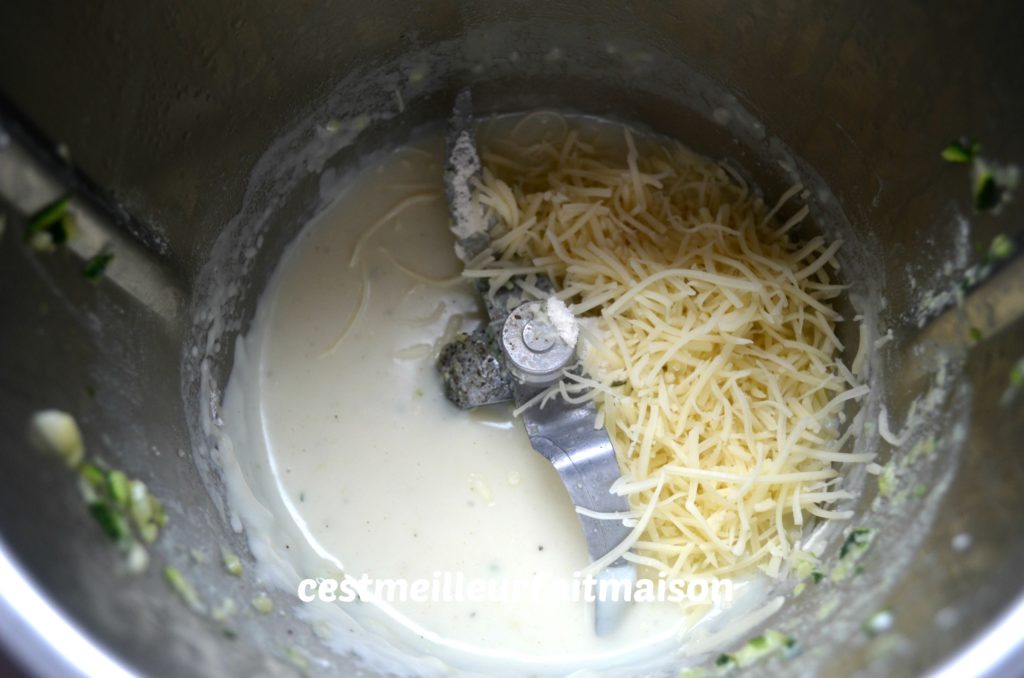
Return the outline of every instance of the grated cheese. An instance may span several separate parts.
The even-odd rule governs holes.
[[[851,455],[839,449],[848,438],[839,429],[845,407],[869,393],[859,382],[866,337],[863,333],[852,372],[836,355],[843,348],[833,329],[840,318],[831,303],[845,288],[833,282],[839,244],[819,236],[800,243],[789,234],[808,214],[808,207],[786,208],[789,200],[804,190],[799,184],[788,190],[770,210],[734,174],[679,145],[663,144],[625,132],[622,142],[570,123],[533,145],[501,144],[501,155],[486,147],[478,200],[497,222],[494,247],[467,266],[467,276],[502,284],[518,272],[542,272],[552,277],[561,291],[558,296],[579,319],[579,345],[588,377],[570,375],[516,411],[542,405],[558,393],[574,402],[595,398],[600,421],[610,432],[623,476],[613,490],[630,498],[631,514],[600,517],[636,521],[628,539],[587,569],[594,572],[621,556],[675,576],[730,575],[756,569],[778,577],[809,519],[848,519],[850,512],[829,507],[833,502],[848,498],[834,464],[869,462],[872,455]]]
[[[579,333],[579,329],[575,317],[565,304],[557,298],[552,296],[547,299],[544,307],[545,313],[564,343],[571,347],[575,347]]]

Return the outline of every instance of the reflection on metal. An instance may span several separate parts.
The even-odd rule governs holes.
[[[966,346],[979,344],[995,336],[1024,317],[1024,256],[1018,253],[965,292],[951,295],[955,301],[927,323],[911,342],[909,354],[904,356],[905,372],[902,379],[907,383],[912,383],[927,375],[934,361],[929,359],[932,355],[961,350]]]
[[[174,322],[182,308],[184,296],[176,283],[149,251],[142,247],[129,235],[121,231],[83,199],[72,195],[68,208],[75,215],[76,236],[64,245],[79,258],[83,264],[107,247],[115,256],[104,272],[104,276],[165,322]],[[25,147],[12,137],[5,137],[6,143],[0,145],[0,199],[21,213],[25,218],[61,197],[68,190]],[[8,217],[8,231],[16,220]]]

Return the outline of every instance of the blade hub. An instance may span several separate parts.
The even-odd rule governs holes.
[[[526,302],[514,309],[504,323],[501,344],[509,369],[517,379],[524,383],[539,385],[552,383],[560,378],[562,370],[571,362],[574,355],[574,347],[567,344],[559,335],[557,330],[544,313],[542,302]]]

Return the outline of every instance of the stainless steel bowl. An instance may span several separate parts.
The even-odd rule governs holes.
[[[0,210],[8,224],[0,249],[0,428],[5,442],[0,491],[0,632],[9,652],[40,675],[233,675],[286,673],[290,646],[312,658],[308,672],[349,674],[351,658],[332,656],[305,626],[285,614],[240,617],[238,638],[225,638],[216,624],[191,614],[168,590],[156,564],[173,563],[188,573],[202,593],[249,599],[262,585],[193,561],[191,549],[212,553],[222,543],[247,554],[220,496],[216,462],[198,424],[230,369],[232,334],[246,328],[261,286],[286,242],[318,208],[320,188],[361,155],[443,117],[457,87],[471,83],[485,112],[561,107],[640,122],[713,156],[734,158],[770,195],[779,193],[793,169],[822,189],[811,198],[820,227],[844,234],[862,255],[855,282],[894,341],[878,352],[878,383],[897,422],[934,379],[935,344],[955,345],[956,311],[919,327],[920,287],[952,289],[998,233],[1017,233],[1024,215],[1018,200],[997,216],[972,213],[967,174],[938,158],[945,143],[964,134],[979,138],[989,156],[1008,163],[1024,158],[1024,77],[1019,40],[1024,5],[1010,2],[542,2],[208,3],[29,3],[6,4],[0,24]],[[949,393],[931,420],[937,454],[908,473],[927,487],[918,500],[877,511],[875,482],[867,480],[856,520],[881,526],[865,573],[835,595],[811,590],[776,621],[798,630],[805,651],[784,669],[821,675],[1024,674],[1024,531],[1024,468],[1019,457],[1023,400],[1004,397],[1011,369],[1022,354],[1021,267],[1011,262],[992,296],[1009,307],[978,343],[953,350]],[[24,428],[32,411],[55,406],[77,414],[92,452],[142,478],[168,503],[170,519],[147,575],[130,576],[84,510],[73,476],[29,449]],[[73,185],[86,243],[113,242],[122,255],[102,285],[82,284],[78,249],[35,257],[18,237],[24,216]],[[884,606],[893,611],[895,628],[873,639],[859,630],[864,618]],[[213,283],[227,276],[239,282],[236,293],[223,298]],[[295,602],[281,592],[277,608],[287,611]],[[201,390],[204,363],[214,390]]]

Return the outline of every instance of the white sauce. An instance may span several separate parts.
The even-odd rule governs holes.
[[[462,413],[444,399],[434,363],[438,348],[456,331],[473,327],[483,318],[473,288],[452,278],[459,273],[441,182],[441,141],[434,139],[402,148],[356,175],[331,207],[306,227],[285,254],[262,297],[249,335],[240,337],[222,411],[225,432],[218,449],[233,510],[241,519],[264,578],[293,593],[301,578],[367,574],[373,578],[430,578],[445,572],[462,572],[466,578],[567,578],[589,562],[574,509],[555,470],[531,448],[520,423],[511,419],[509,406]],[[685,610],[671,602],[635,604],[616,634],[595,638],[586,602],[524,601],[514,604],[473,603],[303,604],[300,611],[338,651],[358,650],[369,667],[420,675],[453,667],[492,674],[562,674],[586,668],[661,664],[679,650],[679,638],[707,608]],[[405,199],[426,193],[437,197],[414,200],[360,243],[366,231]],[[736,614],[752,612],[749,595]],[[408,657],[399,664],[383,661],[386,655]]]

